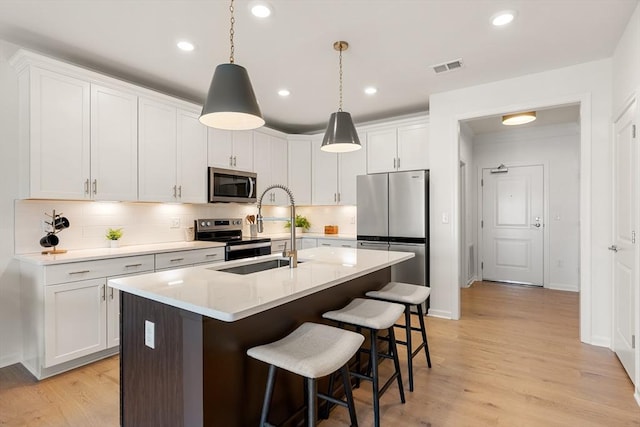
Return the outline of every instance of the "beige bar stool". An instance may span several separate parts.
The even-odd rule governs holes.
[[[387,301],[404,304],[405,320],[405,325],[393,325],[404,328],[406,333],[406,341],[396,340],[397,344],[406,345],[407,349],[408,364],[409,386],[410,391],[414,391],[413,372],[413,358],[424,348],[428,366],[431,369],[431,363],[424,319],[422,305],[430,296],[430,287],[398,282],[390,282],[380,290],[367,292],[366,296],[379,300]],[[417,331],[421,332],[422,338],[422,342],[414,351],[412,347],[411,331]],[[411,307],[416,305],[420,328],[411,326]]]
[[[277,368],[283,369],[304,377],[306,402],[306,425],[310,427],[316,425],[317,415],[317,408],[316,397],[348,408],[352,426],[358,426],[347,364],[356,353],[364,341],[364,337],[357,333],[326,325],[313,323],[304,323],[284,338],[271,343],[250,348],[246,353],[251,357],[264,362],[270,365],[260,422],[261,427],[268,426],[267,421],[276,376]],[[345,391],[346,401],[321,393],[317,392],[317,379],[331,374],[337,370],[341,371]],[[290,419],[301,412],[297,411]]]
[[[380,421],[379,398],[387,389],[397,379],[401,402],[405,404],[405,399],[393,326],[396,321],[401,315],[404,309],[403,305],[369,299],[356,298],[343,308],[338,310],[326,312],[321,316],[336,322],[340,325],[346,324],[368,330],[370,334],[369,367],[368,371],[372,375],[366,375],[359,372],[351,372],[352,376],[362,379],[372,381],[374,414],[374,427],[379,427]],[[378,357],[394,359],[395,371],[382,387],[379,387],[378,368]],[[379,353],[377,347],[378,331],[388,329],[389,354]]]

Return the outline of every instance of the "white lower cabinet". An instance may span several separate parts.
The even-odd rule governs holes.
[[[154,271],[154,255],[145,255],[50,265],[38,265],[25,262],[20,262],[21,280],[21,299],[23,315],[24,356],[23,364],[36,378],[41,379],[85,364],[117,352],[119,344],[119,296],[117,290],[107,287],[109,277],[132,275]]]
[[[300,248],[303,249],[313,248],[317,247],[317,239],[315,238],[303,238],[302,240],[301,238],[301,243]]]
[[[320,247],[324,246],[333,247],[337,247],[356,248],[356,240],[339,239],[335,239],[317,238],[317,246]]]
[[[194,250],[171,252],[156,254],[155,257],[155,271],[189,267],[194,265],[224,261],[225,257],[225,247],[218,247],[216,248],[198,249]]]
[[[44,306],[45,368],[106,349],[106,279],[101,278],[49,286],[45,287]]]

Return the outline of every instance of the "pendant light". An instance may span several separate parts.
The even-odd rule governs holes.
[[[536,111],[531,111],[529,112],[524,112],[506,115],[502,116],[502,124],[507,126],[518,125],[529,123],[536,120]]]
[[[230,23],[230,63],[220,64],[216,67],[199,121],[207,126],[220,129],[233,130],[246,130],[253,129],[263,126],[265,122],[263,118],[253,90],[247,70],[243,67],[234,63],[234,0],[232,0],[229,9],[231,14]]]
[[[353,122],[350,113],[342,111],[342,84],[343,80],[342,63],[342,52],[348,49],[349,44],[345,41],[338,41],[333,44],[334,49],[339,51],[339,107],[338,111],[331,114],[327,128],[322,143],[321,150],[328,152],[348,152],[360,149],[361,145]]]

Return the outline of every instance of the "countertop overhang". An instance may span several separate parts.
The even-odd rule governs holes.
[[[233,322],[270,309],[381,269],[386,268],[414,257],[414,253],[330,247],[322,247],[298,251],[298,258],[301,262],[296,269],[284,267],[243,275],[217,271],[229,267],[250,264],[269,259],[281,258],[280,253],[260,257],[146,274],[109,280],[108,284],[115,289],[226,322]]]

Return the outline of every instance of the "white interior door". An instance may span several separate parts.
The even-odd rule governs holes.
[[[613,344],[614,350],[633,382],[635,382],[635,365],[634,352],[636,331],[634,326],[637,274],[635,263],[637,247],[635,234],[637,229],[636,214],[637,189],[635,184],[634,173],[637,168],[637,147],[634,140],[634,131],[635,101],[615,124],[614,155],[614,243],[609,249],[613,251],[614,257],[613,267],[614,295],[614,329]]]
[[[483,169],[482,194],[482,237],[483,247],[482,276],[484,280],[488,280],[538,285],[543,286],[543,229],[544,225],[543,214],[544,210],[543,195],[543,165],[532,165],[495,169]]]

